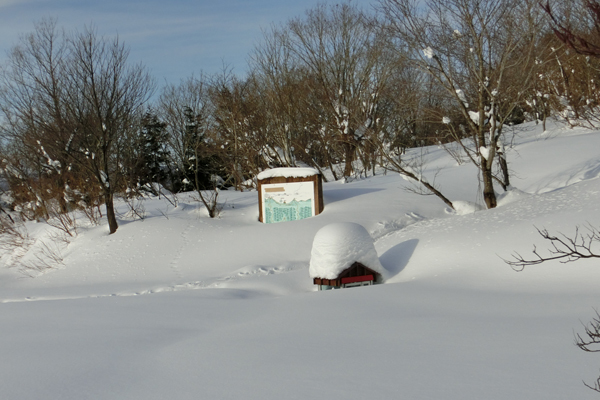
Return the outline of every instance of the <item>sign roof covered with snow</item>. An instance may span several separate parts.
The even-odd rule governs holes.
[[[287,167],[285,168],[276,168],[265,170],[258,174],[257,179],[260,180],[276,177],[295,178],[300,178],[318,175],[319,171],[313,168],[303,167]]]
[[[387,272],[380,263],[372,238],[366,229],[360,224],[348,222],[328,224],[319,230],[315,235],[312,248],[309,272],[311,278],[335,279],[345,270],[357,262],[381,274],[383,278],[387,278]]]

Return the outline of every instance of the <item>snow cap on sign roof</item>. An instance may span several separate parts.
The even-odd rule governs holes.
[[[310,278],[336,279],[345,269],[351,267],[353,263],[358,262],[371,269],[381,274],[383,279],[387,279],[387,272],[380,263],[372,238],[366,229],[360,224],[348,222],[328,224],[316,233],[313,242],[309,270]]]
[[[260,180],[276,177],[295,178],[299,178],[313,176],[319,174],[319,171],[313,168],[301,167],[289,167],[285,168],[276,168],[265,170],[258,174],[257,179]]]

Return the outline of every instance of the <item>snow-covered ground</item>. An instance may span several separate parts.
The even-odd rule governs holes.
[[[600,132],[554,125],[543,133],[540,126],[531,125],[514,132],[509,157],[514,190],[501,198],[499,208],[458,215],[433,196],[419,196],[404,189],[411,184],[393,172],[347,183],[333,182],[324,184],[325,210],[319,217],[274,225],[258,223],[257,192],[222,191],[223,211],[219,219],[210,219],[198,203],[183,195],[177,208],[160,198],[144,201],[145,220],[132,220],[123,214],[117,234],[108,236],[106,226],[80,228],[78,237],[62,250],[63,265],[30,279],[14,268],[0,267],[0,399],[403,399],[582,399],[598,397],[581,382],[593,383],[599,373],[600,355],[578,350],[573,337],[599,306],[600,259],[565,264],[549,262],[516,272],[501,260],[516,251],[529,256],[533,245],[546,248],[535,227],[573,235],[576,225],[600,225]],[[389,276],[387,284],[317,293],[308,272],[313,238],[318,230],[333,222],[354,222],[364,226],[374,239],[376,251]],[[458,163],[440,148],[430,148],[427,155],[429,177],[436,176],[443,192],[466,211],[471,203],[481,202],[474,166]],[[29,224],[31,237],[43,240],[45,224]]]

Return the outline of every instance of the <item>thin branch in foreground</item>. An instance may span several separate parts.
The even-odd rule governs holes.
[[[557,235],[550,234],[547,229],[536,228],[541,237],[550,242],[549,255],[545,256],[540,253],[535,245],[532,252],[534,256],[533,258],[525,258],[516,252],[512,254],[512,260],[508,260],[503,258],[504,262],[511,266],[515,271],[521,271],[528,266],[540,264],[547,261],[558,260],[562,263],[567,263],[588,258],[600,258],[600,254],[594,251],[592,247],[600,241],[600,230],[588,224],[586,227],[587,233],[581,233],[579,226],[576,227],[575,234],[571,237],[561,233]]]
[[[586,352],[600,352],[600,315],[596,309],[596,315],[588,324],[584,324],[584,333],[582,334],[577,333],[575,343],[580,349]],[[583,382],[585,386],[597,392],[600,392],[600,377],[598,377],[593,385]]]

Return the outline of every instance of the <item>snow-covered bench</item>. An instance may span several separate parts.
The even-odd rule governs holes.
[[[315,236],[312,247],[309,273],[314,283],[321,290],[370,285],[381,282],[387,277],[386,271],[380,263],[371,237],[365,228],[359,224],[345,222],[330,224],[320,229]]]

